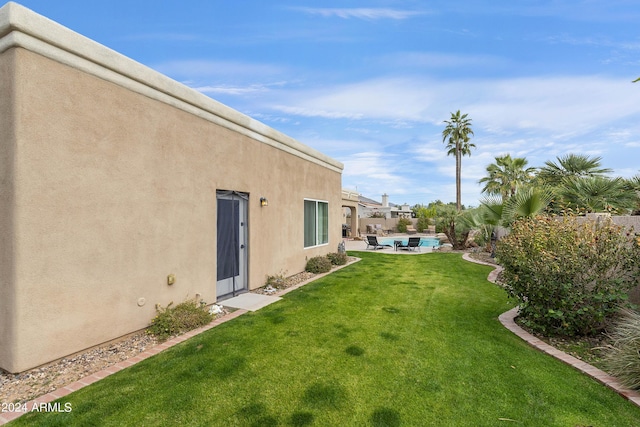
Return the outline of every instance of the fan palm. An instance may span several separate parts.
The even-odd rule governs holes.
[[[461,158],[465,155],[471,156],[471,148],[475,148],[475,145],[469,142],[471,137],[474,133],[471,127],[471,119],[468,118],[468,114],[462,114],[459,109],[456,113],[451,113],[451,119],[445,121],[446,126],[442,133],[443,141],[447,143],[447,155],[455,155],[456,159],[456,205],[457,211],[461,211]]]
[[[518,188],[530,182],[535,168],[530,167],[526,168],[528,161],[524,158],[512,158],[510,154],[506,154],[495,158],[496,162],[491,164],[486,168],[487,176],[479,180],[480,184],[485,184],[482,192],[491,195],[501,195],[503,201],[507,201],[511,197],[515,195]]]
[[[629,190],[635,193],[636,197],[636,205],[635,209],[632,214],[635,215],[640,215],[640,174],[639,174],[627,180],[626,179],[627,186]]]
[[[528,187],[520,191],[507,202],[504,211],[504,216],[510,220],[525,217],[532,218],[544,211],[553,199],[553,193],[551,189],[544,187]]]
[[[531,186],[523,188],[507,200],[503,201],[495,197],[484,198],[481,202],[481,216],[485,224],[493,226],[500,226],[509,227],[512,222],[516,219],[524,217],[532,218],[539,214],[543,213],[553,198],[553,194],[550,188],[544,187],[536,187]]]
[[[590,157],[585,155],[575,154],[569,154],[562,157],[557,157],[557,163],[550,161],[545,162],[545,166],[541,167],[538,173],[537,178],[547,185],[555,186],[561,184],[564,179],[569,178],[583,177],[602,176],[613,171],[608,168],[601,168],[601,157]]]
[[[637,202],[637,196],[634,192],[629,191],[628,184],[624,179],[618,177],[613,179],[607,177],[597,176],[565,179],[559,189],[559,194],[565,206],[575,208],[589,212],[614,212],[625,213],[635,207]]]

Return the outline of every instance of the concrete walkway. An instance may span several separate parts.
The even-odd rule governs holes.
[[[229,299],[221,301],[218,304],[228,307],[250,311],[255,311],[277,301],[281,300],[282,298],[275,296],[270,296],[248,292]]]

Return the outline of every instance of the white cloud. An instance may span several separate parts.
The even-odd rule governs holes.
[[[510,61],[498,56],[473,54],[469,55],[445,53],[439,52],[398,52],[391,54],[382,56],[378,61],[380,65],[387,66],[391,64],[396,67],[409,68],[435,69],[440,68],[480,67],[484,68],[500,66],[502,67],[510,65]]]
[[[385,19],[402,20],[416,16],[425,14],[427,12],[382,8],[315,8],[306,7],[302,8],[294,8],[296,9],[312,15],[319,15],[323,17],[336,17],[344,19],[348,19],[353,18],[369,20]]]
[[[640,115],[640,105],[637,101],[637,94],[630,90],[630,83],[616,79],[593,76],[567,76],[558,77],[462,80],[457,81],[422,78],[383,78],[313,90],[284,92],[278,95],[277,104],[272,104],[271,108],[291,114],[313,117],[390,120],[439,124],[448,117],[450,112],[459,109],[470,114],[475,125],[496,134],[505,133],[517,134],[523,131],[542,131],[550,133],[555,139],[567,139],[589,132],[598,127],[621,118]]]

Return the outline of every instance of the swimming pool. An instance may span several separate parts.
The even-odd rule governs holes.
[[[378,238],[378,242],[382,245],[389,245],[393,247],[395,241],[401,241],[403,245],[407,246],[409,237],[402,237],[388,237]],[[440,239],[433,237],[420,237],[420,247],[430,247],[432,248],[440,246]]]

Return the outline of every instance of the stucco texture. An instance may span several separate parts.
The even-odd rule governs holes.
[[[13,301],[15,296],[13,285],[14,281],[13,234],[14,230],[13,217],[14,198],[13,183],[13,163],[15,139],[13,133],[12,113],[13,107],[13,89],[11,84],[13,73],[14,51],[0,53],[0,360],[10,360],[13,342],[15,338]]]
[[[18,46],[0,55],[0,134],[1,232],[4,243],[0,253],[2,311],[0,331],[0,367],[15,373],[146,327],[155,314],[155,306],[198,296],[210,304],[216,300],[216,190],[232,190],[249,193],[248,223],[249,288],[263,286],[266,275],[301,272],[308,257],[335,251],[341,238],[341,173],[165,103]],[[303,198],[328,200],[330,209],[329,245],[303,249]],[[259,198],[267,196],[270,206],[260,207]],[[168,286],[167,275],[175,274],[176,284]]]

